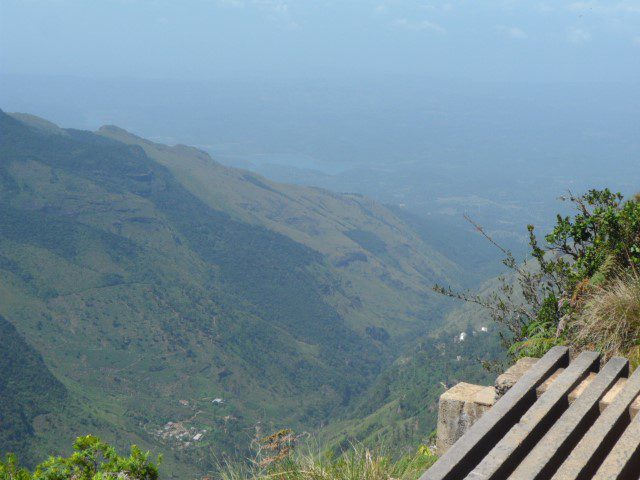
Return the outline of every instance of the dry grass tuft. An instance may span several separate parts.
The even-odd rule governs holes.
[[[637,365],[639,359],[640,345],[640,279],[630,275],[624,275],[613,280],[606,285],[595,289],[590,293],[577,315],[573,327],[576,343],[581,347],[600,350],[607,359],[613,356],[627,356]]]
[[[223,465],[217,477],[223,480],[415,480],[436,461],[436,456],[432,454],[429,448],[424,446],[420,447],[414,455],[410,455],[397,459],[393,459],[380,452],[357,446],[352,446],[350,450],[336,458],[329,458],[309,452],[303,454],[299,452],[272,464],[267,468],[262,467],[258,462],[247,464],[229,464]]]

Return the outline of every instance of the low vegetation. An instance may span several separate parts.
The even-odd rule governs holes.
[[[435,462],[436,458],[427,447],[423,446],[413,455],[407,455],[395,460],[381,452],[355,446],[339,458],[322,457],[311,454],[303,454],[292,456],[267,468],[262,468],[254,466],[230,466],[219,475],[222,480],[265,480],[269,479],[288,480],[410,480],[416,479]]]
[[[358,444],[353,444],[339,456],[334,456],[330,453],[320,454],[307,447],[303,452],[295,448],[302,436],[298,437],[290,430],[286,429],[275,433],[261,440],[256,458],[251,462],[243,464],[226,464],[220,468],[219,477],[223,480],[266,480],[270,479],[291,480],[415,480],[438,459],[427,446],[420,446],[414,453],[398,457],[382,448],[370,449]]]
[[[96,437],[90,435],[77,438],[73,446],[74,453],[68,457],[51,457],[36,467],[33,472],[20,466],[15,456],[8,454],[5,462],[0,461],[0,480],[105,480],[110,479],[143,480],[155,480],[159,478],[158,468],[150,459],[150,454],[142,452],[137,446],[131,446],[130,456],[120,456],[114,448]]]
[[[634,275],[627,275],[616,278],[604,286],[599,288],[587,296],[573,326],[574,343],[587,348],[596,348],[609,357],[615,355],[624,355],[629,357],[636,367],[639,363],[640,357],[640,279]]]
[[[381,450],[372,450],[354,445],[340,457],[312,453],[310,449],[303,453],[295,449],[299,437],[289,430],[282,430],[262,440],[259,451],[254,461],[245,463],[224,463],[215,477],[223,480],[265,480],[269,479],[292,480],[415,480],[437,459],[428,446],[421,446],[414,454],[395,459]],[[150,454],[142,452],[136,445],[132,446],[129,456],[119,455],[113,447],[93,436],[85,436],[77,439],[74,445],[74,453],[68,457],[51,457],[36,467],[33,472],[20,466],[14,455],[7,455],[5,461],[0,461],[0,480],[106,480],[110,479],[143,480],[156,480],[160,478],[158,468],[161,458],[155,463],[150,459]]]

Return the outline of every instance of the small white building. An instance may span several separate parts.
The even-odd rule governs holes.
[[[193,441],[198,441],[202,438],[203,434],[201,433],[196,434],[193,438]]]

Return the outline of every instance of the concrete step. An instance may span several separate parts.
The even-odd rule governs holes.
[[[422,476],[420,480],[584,480],[589,479],[640,480],[640,399],[640,369],[628,378],[628,360],[615,357],[600,369],[599,353],[584,352],[571,362],[565,347],[556,347],[539,360],[529,359],[519,362],[498,378],[494,388],[460,383],[443,394],[440,399],[437,448],[442,457]]]

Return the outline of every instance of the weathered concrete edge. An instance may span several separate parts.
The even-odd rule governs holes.
[[[625,420],[629,418],[630,412],[630,406],[640,391],[640,368],[638,368],[631,377],[629,377],[623,389],[618,394],[613,401],[596,420],[552,478],[552,480],[574,480],[581,477],[586,472],[592,472],[601,461],[601,456],[605,455],[611,444],[617,436],[617,431]],[[636,415],[636,419],[640,418],[640,415]]]
[[[637,415],[627,428],[622,436],[615,445],[598,470],[592,480],[624,480],[637,478],[640,472],[640,415]]]
[[[559,416],[565,408],[563,400],[567,398],[570,392],[587,376],[590,371],[599,370],[600,354],[595,352],[582,352],[563,372],[544,394],[540,397],[514,426],[503,436],[489,453],[469,474],[466,478],[470,480],[482,479],[487,480],[494,480],[507,478],[527,454],[529,446],[535,445],[546,432],[547,428],[551,425],[550,420]]]
[[[443,454],[485,413],[495,404],[495,391],[493,387],[487,387],[461,382],[445,392],[440,397],[438,411],[437,434],[436,448],[439,455]]]
[[[569,362],[569,351],[567,347],[558,346],[553,348],[531,368],[527,371],[517,383],[451,447],[434,465],[421,476],[419,480],[459,480],[469,473],[493,447],[502,436],[518,421],[521,416],[536,401],[536,394],[535,389],[558,368],[567,366]]]
[[[629,362],[626,358],[614,357],[603,367],[597,376],[538,443],[508,479],[513,480],[540,480],[550,477],[555,471],[582,436],[597,418],[599,402],[620,377],[628,375]]]

